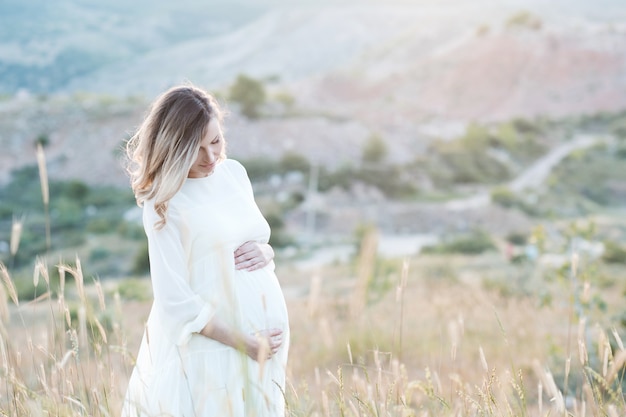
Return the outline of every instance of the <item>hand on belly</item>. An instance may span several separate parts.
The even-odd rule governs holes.
[[[253,271],[265,267],[274,258],[274,252],[272,248],[269,244],[256,242],[257,241],[248,241],[243,244],[234,251],[235,267],[238,270]]]

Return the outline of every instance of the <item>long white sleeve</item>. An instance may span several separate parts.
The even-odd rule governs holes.
[[[154,307],[157,311],[167,335],[176,345],[185,345],[194,333],[199,332],[209,321],[214,313],[213,309],[210,304],[193,291],[189,282],[189,269],[185,252],[183,246],[183,235],[185,231],[179,214],[170,208],[167,215],[167,222],[163,228],[159,230],[155,229],[154,224],[160,219],[155,211],[152,202],[145,202],[143,213],[143,221],[148,239],[151,277],[154,296]]]

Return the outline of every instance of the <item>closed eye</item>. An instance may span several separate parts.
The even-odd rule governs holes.
[[[216,136],[211,143],[211,144],[215,144],[219,143],[220,139],[220,137],[218,136]]]

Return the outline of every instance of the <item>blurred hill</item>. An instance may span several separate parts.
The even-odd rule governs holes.
[[[141,94],[149,98],[171,85],[188,80],[214,90],[225,87],[240,73],[293,85],[299,99],[312,105],[358,110],[375,99],[375,112],[388,105],[394,114],[409,116],[421,115],[465,119],[505,118],[541,114],[557,116],[622,108],[625,103],[626,29],[625,8],[615,1],[594,2],[593,7],[583,1],[556,2],[486,1],[467,2],[455,1],[337,2],[238,1],[233,3],[186,0],[180,2],[114,1],[95,5],[90,2],[62,0],[57,2],[6,0],[0,6],[0,92],[11,95],[22,89],[38,94],[93,92],[124,96]]]
[[[626,5],[622,0],[411,0],[239,0],[234,2],[201,0],[166,2],[113,0],[96,4],[83,0],[5,0],[0,2],[0,187],[0,225],[8,234],[17,215],[30,212],[30,250],[36,254],[42,221],[36,171],[35,143],[45,144],[48,174],[53,181],[68,180],[68,184],[55,186],[52,224],[73,226],[64,246],[81,245],[85,229],[101,233],[119,229],[119,211],[133,203],[122,199],[117,207],[105,207],[115,193],[128,194],[128,181],[123,168],[123,145],[139,124],[148,105],[159,91],[188,80],[215,93],[227,108],[226,133],[229,156],[243,161],[255,183],[255,192],[286,246],[293,235],[313,243],[315,236],[339,242],[371,223],[387,234],[425,234],[427,242],[438,236],[480,228],[500,236],[529,230],[536,221],[623,209],[626,196],[624,189],[626,138]],[[256,117],[247,117],[230,90],[239,75],[246,75],[267,93]],[[82,199],[92,189],[102,209]],[[2,238],[0,248],[8,253],[9,238]],[[123,240],[133,231],[121,230]],[[24,208],[12,203],[27,200]]]
[[[34,93],[50,94],[63,90],[74,78],[86,76],[116,63],[130,65],[141,56],[191,39],[214,36],[231,30],[256,18],[264,8],[257,3],[248,4],[183,0],[175,2],[156,2],[141,0],[131,2],[119,0],[96,3],[78,0],[61,0],[53,2],[42,0],[3,0],[0,4],[0,92],[12,94],[21,89],[25,89]]]
[[[50,175],[123,184],[125,179],[116,160],[121,142],[139,122],[147,102],[166,87],[188,80],[224,95],[236,75],[245,74],[263,80],[271,91],[293,96],[295,109],[289,117],[246,120],[234,108],[227,127],[232,152],[240,156],[276,155],[296,148],[314,160],[336,166],[359,157],[364,141],[372,134],[381,134],[389,144],[391,160],[412,161],[430,140],[461,134],[468,122],[543,117],[556,118],[624,109],[626,104],[626,8],[620,0],[601,0],[592,4],[582,0],[481,0],[469,2],[459,0],[327,1],[242,0],[235,2],[188,0],[164,2],[114,0],[96,4],[82,0],[6,0],[0,3],[0,142],[5,151],[0,155],[0,179],[6,179],[11,169],[34,161],[32,146],[39,134],[49,135]]]

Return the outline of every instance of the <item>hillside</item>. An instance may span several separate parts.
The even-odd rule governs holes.
[[[504,120],[516,117],[561,117],[622,109],[626,104],[626,81],[623,76],[626,69],[626,29],[602,23],[579,22],[569,23],[542,23],[539,28],[512,25],[504,20],[496,24],[471,27],[460,33],[445,34],[426,30],[421,24],[407,29],[407,33],[393,42],[371,49],[346,68],[320,77],[314,82],[303,86],[303,97],[311,103],[365,119],[380,115],[394,124],[433,120]]]
[[[193,0],[185,0],[179,9],[164,3],[145,11],[146,1],[132,4],[116,1],[95,7],[83,2],[59,2],[56,6],[12,1],[0,5],[3,37],[0,46],[0,89],[5,95],[0,105],[0,143],[6,151],[0,154],[0,180],[6,180],[11,169],[34,162],[33,142],[40,135],[50,136],[49,157],[51,176],[121,184],[127,182],[118,161],[119,145],[140,121],[147,104],[158,92],[170,85],[187,79],[226,96],[233,77],[242,72],[263,79],[270,94],[287,94],[295,100],[290,115],[250,120],[241,117],[233,105],[227,123],[231,154],[244,158],[262,155],[274,157],[295,149],[319,163],[335,167],[359,157],[364,143],[371,134],[380,134],[390,146],[389,159],[398,162],[412,161],[421,154],[433,139],[459,136],[471,120],[486,121],[541,117],[556,118],[622,110],[626,105],[626,23],[625,8],[613,0],[604,0],[601,7],[591,7],[584,2],[553,3],[485,0],[469,3],[452,0],[437,3],[397,1],[384,6],[374,2],[321,3],[249,2],[207,4]],[[25,88],[35,94],[21,93],[12,98],[14,91]],[[83,58],[97,55],[98,62]]]
[[[12,94],[23,89],[39,94],[52,94],[64,89],[71,80],[89,75],[115,63],[132,63],[136,58],[148,53],[196,38],[213,36],[218,33],[231,31],[257,17],[267,7],[258,2],[233,2],[182,0],[175,3],[140,0],[131,2],[116,0],[99,3],[85,1],[63,0],[52,2],[37,0],[6,0],[0,3],[0,94]]]

